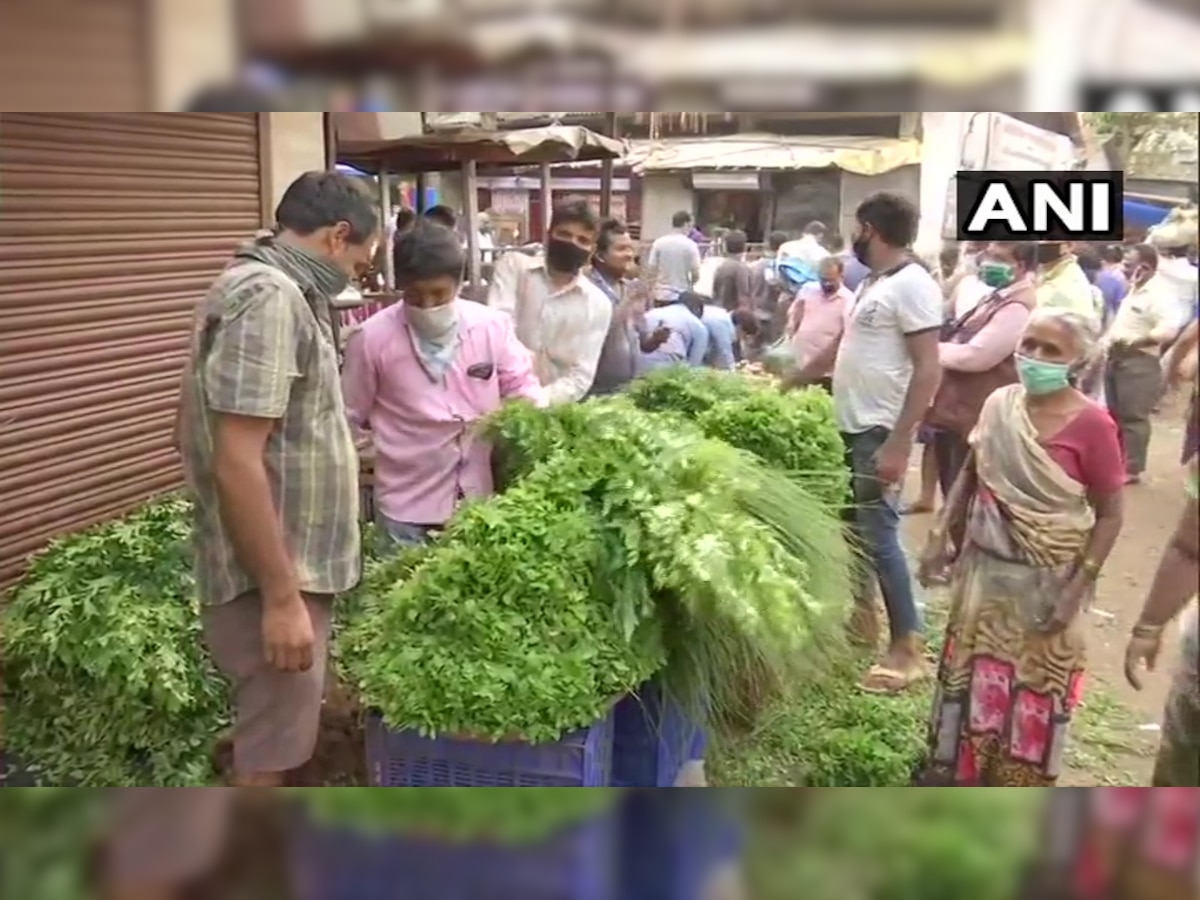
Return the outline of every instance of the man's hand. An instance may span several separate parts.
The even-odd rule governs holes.
[[[880,482],[886,485],[894,485],[901,482],[907,470],[912,447],[911,440],[906,440],[893,433],[881,446],[875,455],[875,473]]]
[[[288,595],[272,597],[263,593],[262,634],[265,655],[268,663],[280,671],[289,672],[307,671],[312,666],[315,637],[309,609],[299,591],[293,591]]]
[[[648,353],[653,352],[658,349],[667,341],[671,334],[671,329],[665,325],[660,325],[641,339],[641,347],[642,351]]]

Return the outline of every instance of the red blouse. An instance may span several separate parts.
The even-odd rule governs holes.
[[[1125,461],[1118,427],[1109,410],[1089,400],[1089,404],[1055,435],[1041,441],[1042,445],[1067,474],[1091,491],[1102,494],[1115,492],[1123,486],[1125,478]]]

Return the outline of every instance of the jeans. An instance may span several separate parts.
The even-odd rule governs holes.
[[[875,475],[875,455],[891,433],[888,429],[877,427],[858,434],[842,434],[847,464],[851,471],[853,503],[847,510],[845,518],[852,540],[862,556],[855,567],[855,603],[868,603],[871,597],[870,578],[877,577],[888,616],[892,641],[922,633],[923,626],[916,602],[908,564],[900,539],[899,486],[882,484]]]
[[[396,522],[377,512],[376,522],[380,552],[386,553],[421,546],[433,538],[439,529],[435,526]]]

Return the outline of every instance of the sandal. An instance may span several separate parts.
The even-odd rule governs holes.
[[[881,664],[874,666],[867,672],[859,686],[863,692],[880,695],[898,695],[929,677],[926,668],[919,662],[914,662],[908,669],[896,668]]]

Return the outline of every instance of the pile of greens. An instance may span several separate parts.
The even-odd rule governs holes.
[[[365,703],[380,710],[391,727],[492,739],[550,740],[599,719],[616,699],[665,669],[669,685],[685,702],[702,696],[716,716],[746,717],[815,655],[814,636],[846,598],[847,557],[834,510],[787,473],[700,431],[681,418],[644,411],[621,397],[542,410],[516,403],[488,422],[488,433],[503,450],[507,489],[499,496],[464,507],[441,537],[409,567],[409,576],[369,593],[343,640],[343,659]]]
[[[396,833],[421,834],[440,840],[470,842],[483,840],[514,844],[534,844],[551,837],[569,827],[595,818],[614,808],[622,794],[602,787],[567,791],[550,788],[523,789],[471,787],[431,791],[381,790],[368,788],[298,789],[292,791],[304,804],[311,819],[321,824],[368,833]]]
[[[628,396],[642,409],[665,414],[686,414],[704,434],[755,454],[762,460],[795,476],[811,493],[832,507],[845,500],[849,476],[843,461],[843,445],[833,418],[832,401],[826,392],[816,389],[782,392],[769,380],[728,372],[671,367],[654,371],[632,385]]]
[[[87,786],[198,786],[213,783],[212,741],[228,722],[228,689],[204,652],[190,566],[188,504],[170,497],[122,518],[56,541],[34,560],[28,573],[9,598],[0,621],[0,644],[5,662],[3,737],[10,752],[48,784]]]

